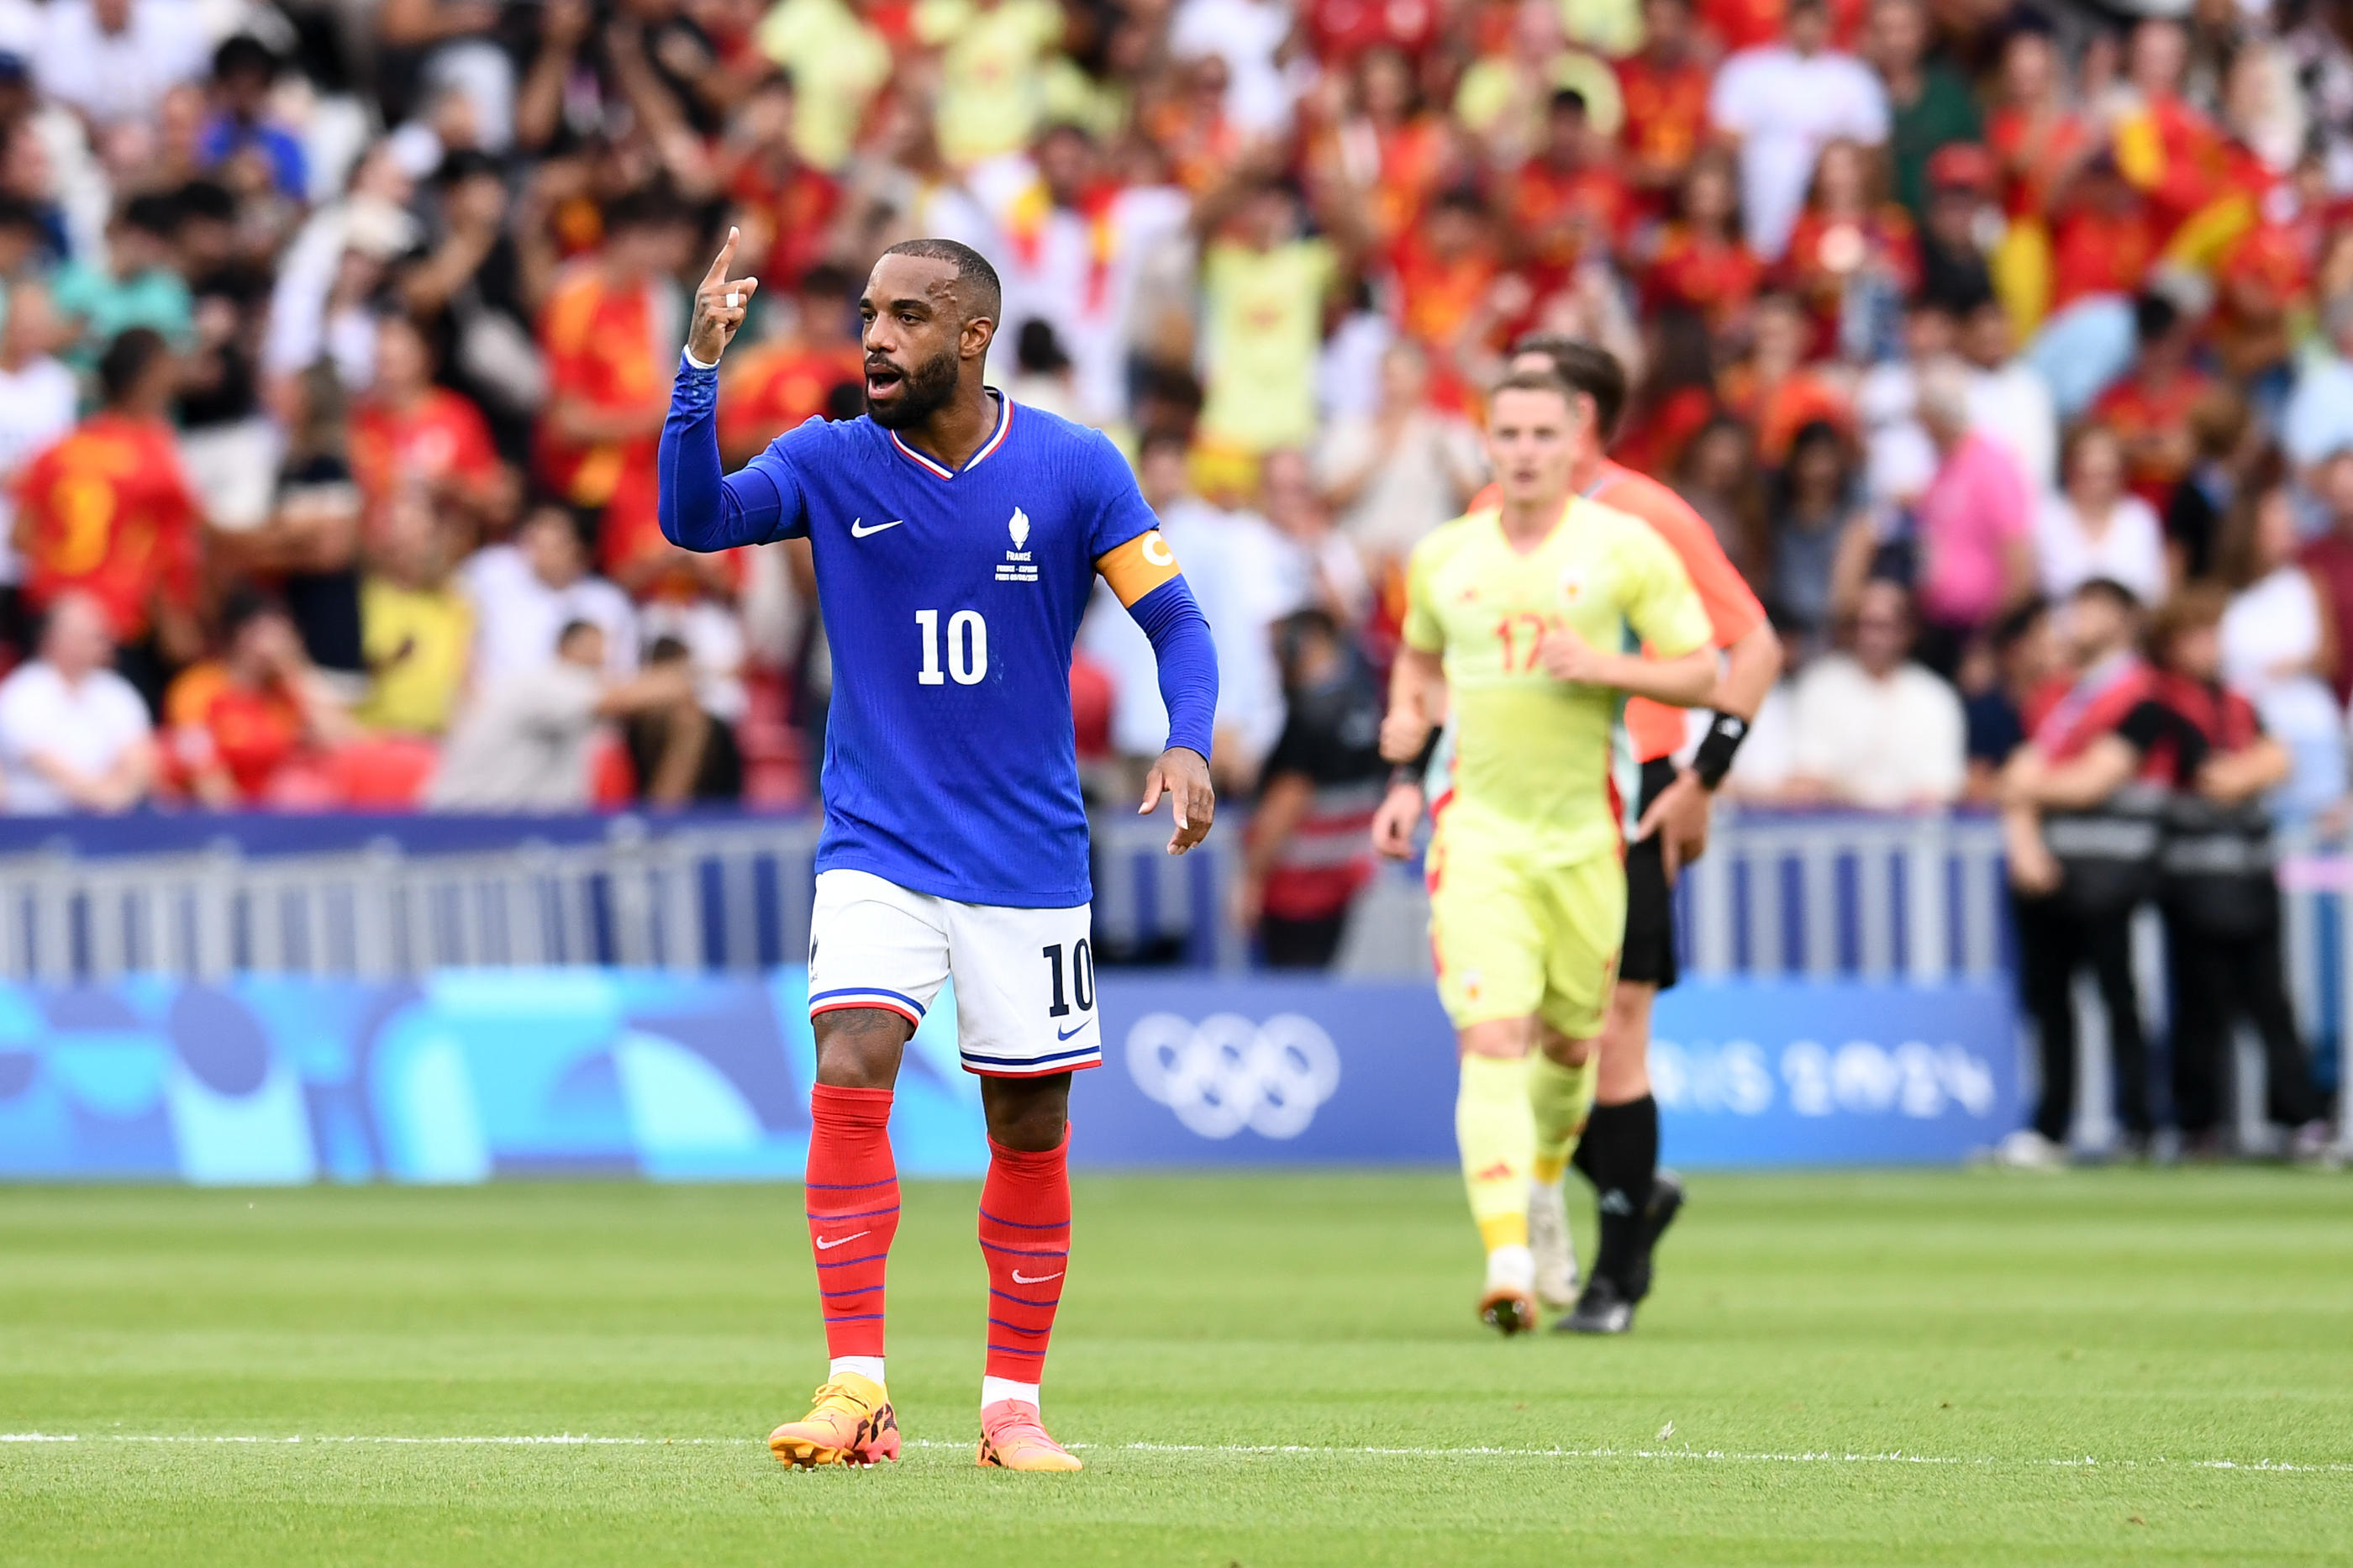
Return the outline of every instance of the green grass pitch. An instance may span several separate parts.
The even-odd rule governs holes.
[[[2346,1563],[2353,1548],[2353,1187],[2282,1171],[2171,1171],[2031,1178],[1957,1173],[1698,1178],[1638,1331],[1625,1341],[1497,1340],[1472,1321],[1476,1252],[1457,1182],[1442,1174],[1087,1179],[1078,1184],[1078,1244],[1046,1394],[1050,1425],[1090,1460],[1082,1476],[1006,1476],[972,1468],[983,1283],[969,1184],[910,1184],[892,1279],[892,1386],[912,1448],[902,1466],[866,1473],[786,1473],[757,1439],[800,1409],[822,1369],[797,1188],[512,1184],[467,1191],[0,1188],[0,1432],[77,1438],[0,1443],[0,1562],[8,1564],[2032,1564]],[[540,1445],[322,1440],[565,1435],[655,1441]]]

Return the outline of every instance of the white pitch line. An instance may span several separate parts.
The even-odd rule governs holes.
[[[2353,1462],[2296,1462],[2253,1460],[2101,1459],[2091,1456],[2028,1460],[1922,1455],[1894,1451],[1868,1453],[1846,1451],[1754,1452],[1731,1450],[1469,1447],[1464,1447],[1288,1445],[1199,1445],[1140,1442],[1105,1445],[1069,1443],[1072,1450],[1149,1454],[1460,1459],[1463,1458],[1679,1461],[1755,1464],[1849,1464],[1990,1467],[2012,1464],[2045,1468],[2136,1469],[2173,1466],[2256,1473],[2353,1473]],[[0,1432],[0,1444],[110,1443],[265,1446],[346,1445],[507,1447],[738,1447],[762,1443],[762,1438],[574,1435],[350,1435],[58,1434]],[[942,1439],[904,1439],[907,1448],[965,1450],[970,1442]]]

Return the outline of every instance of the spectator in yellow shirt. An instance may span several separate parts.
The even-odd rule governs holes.
[[[450,580],[455,547],[448,529],[425,499],[412,494],[395,499],[385,521],[376,557],[361,587],[362,646],[371,684],[354,716],[370,729],[417,735],[438,735],[447,729],[465,683],[474,631],[472,607]]]

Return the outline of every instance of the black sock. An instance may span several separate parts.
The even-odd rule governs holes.
[[[1640,1250],[1643,1213],[1650,1197],[1658,1156],[1659,1125],[1656,1100],[1649,1095],[1622,1105],[1597,1106],[1590,1115],[1576,1158],[1597,1190],[1600,1238],[1593,1273],[1626,1289]]]

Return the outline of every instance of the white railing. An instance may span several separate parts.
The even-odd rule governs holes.
[[[586,964],[748,972],[797,961],[807,951],[816,824],[750,818],[653,832],[640,818],[617,817],[599,841],[556,844],[527,835],[503,848],[405,853],[388,838],[353,852],[246,854],[228,839],[198,852],[79,858],[59,849],[0,857],[0,979],[58,984],[149,973],[209,979],[243,972],[386,978],[451,968]],[[1167,828],[1145,822],[1107,825],[1097,833],[1098,921],[1124,952],[1192,963],[1241,962],[1241,947],[1210,915],[1223,889],[1217,856],[1170,862],[1160,853]]]

